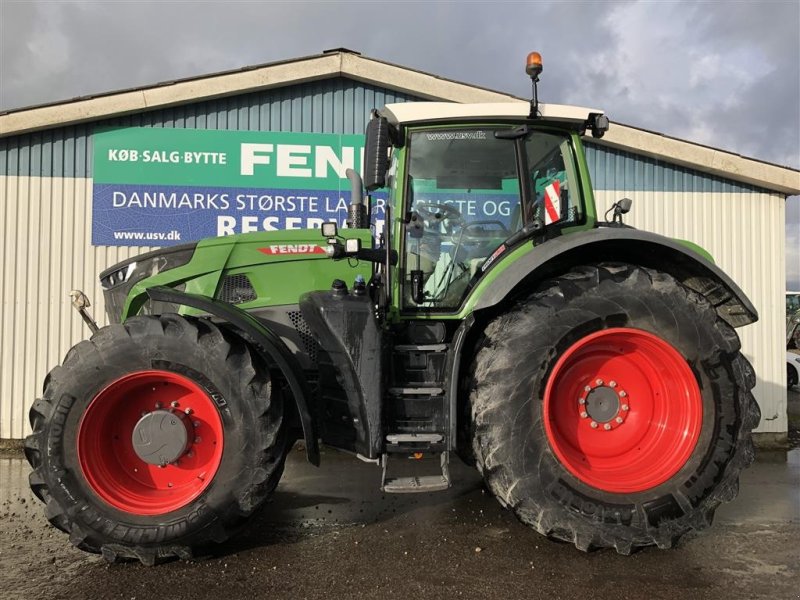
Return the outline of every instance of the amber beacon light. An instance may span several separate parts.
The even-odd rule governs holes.
[[[533,79],[537,79],[541,73],[543,68],[541,54],[537,52],[532,52],[528,54],[526,64],[526,73]]]
[[[538,107],[538,93],[537,84],[543,68],[541,55],[537,52],[532,52],[528,54],[526,64],[526,73],[530,76],[532,83],[532,97],[529,118],[534,119],[541,116]]]

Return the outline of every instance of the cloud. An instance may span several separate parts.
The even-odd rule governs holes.
[[[589,92],[599,93],[612,119],[800,169],[800,42],[797,24],[800,20],[800,3],[725,4],[718,3],[636,3],[616,6],[602,21],[602,27],[609,31],[611,44],[600,50],[595,63],[576,65],[582,80],[592,82],[588,90],[575,89],[568,96],[569,103],[581,103]],[[606,77],[598,77],[598,64],[602,65]]]
[[[5,0],[0,21],[0,107],[11,108],[318,53],[326,48],[348,46],[369,56],[523,96],[530,94],[530,83],[523,73],[524,57],[531,49],[542,51],[546,64],[539,91],[543,100],[605,108],[614,120],[800,168],[800,32],[800,3],[576,2],[487,3],[242,2],[13,2]]]
[[[539,91],[544,101],[603,107],[614,120],[799,168],[800,160],[800,2],[719,3],[657,2],[536,2],[515,4],[435,2],[374,3],[354,2],[129,2],[23,2],[3,0],[0,4],[0,106],[7,109],[318,53],[329,47],[347,46],[373,57],[523,96],[530,95],[530,83],[523,73],[524,56],[533,49],[542,51],[546,64]]]
[[[177,1],[48,2],[0,0],[0,107],[7,109],[320,53],[324,49],[345,46],[375,58],[526,97],[530,94],[530,82],[523,72],[526,53],[536,49],[545,56],[540,95],[544,102],[569,103],[605,109],[614,120],[800,169],[800,2],[531,2],[527,3],[465,2],[291,2],[243,1],[190,3]],[[790,210],[787,202],[787,269],[797,262],[800,210]]]

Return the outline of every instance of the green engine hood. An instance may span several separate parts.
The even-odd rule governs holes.
[[[324,253],[327,242],[318,229],[258,232],[206,239],[199,241],[187,261],[177,266],[165,264],[164,257],[173,250],[167,249],[152,252],[116,265],[103,273],[125,270],[130,274],[125,283],[108,287],[103,281],[108,316],[112,322],[118,322],[140,312],[149,313],[164,312],[158,307],[148,306],[147,287],[167,286],[218,299],[226,299],[233,284],[245,290],[233,303],[246,310],[272,306],[297,304],[302,293],[328,288],[334,278],[342,279],[350,285],[358,274],[369,280],[372,270],[371,263],[353,260],[332,260]],[[364,247],[371,247],[371,232],[367,230],[344,230],[339,231],[342,238],[360,238]],[[179,312],[191,314],[193,310],[181,306]]]

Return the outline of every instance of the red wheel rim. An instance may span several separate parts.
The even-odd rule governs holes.
[[[592,333],[573,344],[558,360],[546,385],[544,399],[544,421],[547,438],[554,453],[567,470],[587,485],[612,493],[629,493],[645,491],[663,483],[676,474],[690,457],[698,441],[702,424],[702,397],[694,374],[683,357],[674,347],[655,335],[637,329],[615,328]]]
[[[104,501],[116,509],[138,515],[156,515],[170,512],[186,506],[201,494],[211,482],[220,464],[223,450],[223,428],[220,415],[210,396],[191,379],[173,372],[153,370],[136,372],[120,378],[108,385],[92,400],[80,421],[77,438],[77,454],[81,470],[90,487]],[[186,424],[186,428],[191,435],[186,449],[177,460],[163,467],[146,462],[137,455],[132,442],[133,429],[143,414],[160,409],[174,411]]]

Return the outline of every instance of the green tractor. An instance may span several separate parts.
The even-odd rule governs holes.
[[[753,461],[752,431],[761,416],[752,395],[755,373],[741,353],[736,328],[758,320],[754,306],[700,247],[625,226],[630,199],[615,203],[610,221],[598,218],[581,138],[588,132],[600,138],[609,126],[603,112],[538,103],[535,86],[542,66],[534,52],[526,68],[534,83],[533,101],[499,104],[406,103],[375,110],[367,127],[363,178],[350,171],[353,190],[346,229],[327,222],[322,229],[249,233],[154,251],[120,263],[100,274],[110,325],[98,330],[77,297],[76,305],[95,332],[49,373],[30,413],[33,432],[25,441],[32,490],[46,505],[46,517],[80,548],[114,560],[137,559],[147,564],[192,553],[230,537],[277,487],[290,446],[302,438],[309,462],[320,464],[319,441],[375,465],[384,492],[433,492],[450,487],[449,463],[456,456],[478,468],[490,492],[522,521],[540,533],[586,550],[609,547],[625,555],[644,546],[671,547],[684,532],[709,526],[716,506],[737,496],[739,472]],[[371,191],[388,189],[383,232],[374,230]]]

